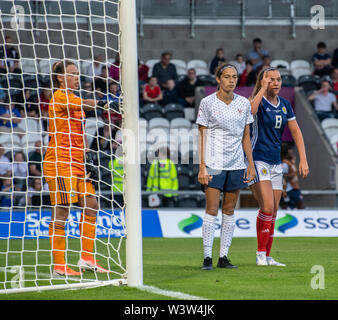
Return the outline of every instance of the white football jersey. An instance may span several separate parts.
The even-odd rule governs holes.
[[[238,170],[247,168],[244,161],[245,160],[242,144],[242,140],[245,126],[253,122],[253,117],[251,113],[251,105],[248,99],[239,95],[235,94],[232,102],[228,105],[222,101],[214,93],[201,100],[196,123],[207,128],[205,152],[205,162],[208,167],[219,170]]]

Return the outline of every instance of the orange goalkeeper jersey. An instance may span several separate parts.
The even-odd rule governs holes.
[[[50,101],[48,112],[49,130],[49,142],[44,159],[43,171],[47,181],[57,176],[62,176],[66,177],[75,176],[84,176],[84,137],[85,115],[82,109],[82,99],[78,97],[73,93],[62,90],[56,90]]]

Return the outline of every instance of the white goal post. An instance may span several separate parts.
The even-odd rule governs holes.
[[[139,144],[139,99],[136,0],[57,0],[35,1],[4,0],[0,2],[0,37],[4,44],[0,49],[0,109],[7,111],[0,114],[0,171],[8,167],[7,173],[0,172],[0,293],[10,293],[87,288],[110,285],[125,285],[136,287],[143,285],[141,201],[141,182]],[[55,92],[55,88],[51,84],[52,66],[56,61],[72,61],[79,70],[80,88],[74,93],[82,98],[108,101],[109,111],[98,108],[87,116],[83,130],[83,139],[88,139],[88,149],[96,154],[95,163],[98,169],[98,179],[94,181],[96,198],[98,203],[93,250],[94,261],[99,261],[110,273],[86,272],[78,276],[55,277],[53,273],[53,251],[50,244],[51,213],[54,207],[50,202],[51,185],[45,181],[46,176],[43,172],[44,156],[50,140],[50,118],[45,108],[48,103],[42,98],[46,91]],[[77,262],[83,249],[83,238],[87,238],[82,228],[87,205],[86,200],[84,208],[76,203],[69,206],[69,216],[65,223],[65,261],[73,270],[78,267]],[[43,155],[41,160],[32,159],[32,154],[39,149]],[[66,200],[75,192],[63,193],[63,205],[69,205]],[[39,177],[32,172],[39,167],[43,174]],[[20,166],[26,173],[17,173]],[[6,120],[3,114],[10,114]],[[60,188],[67,189],[62,183]]]

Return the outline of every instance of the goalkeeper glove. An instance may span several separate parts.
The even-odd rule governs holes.
[[[98,180],[98,171],[97,167],[94,162],[94,156],[92,152],[86,152],[85,157],[85,164],[86,178],[89,179],[94,180]]]

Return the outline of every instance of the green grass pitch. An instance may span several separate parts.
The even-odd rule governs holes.
[[[287,267],[256,267],[255,262],[256,238],[234,238],[229,257],[234,264],[238,265],[239,269],[216,269],[219,239],[215,239],[214,250],[214,269],[210,271],[201,271],[202,257],[202,239],[143,238],[144,284],[166,290],[174,291],[213,300],[266,300],[329,300],[336,300],[338,296],[338,256],[337,252],[338,238],[276,238],[273,245],[272,256],[277,260],[287,264]],[[170,299],[169,297],[146,292],[125,286],[120,287],[109,286],[97,288],[76,290],[50,291],[31,293],[7,294],[0,295],[0,299],[16,300],[20,299],[29,300],[37,299],[42,300],[73,299],[104,300],[108,299],[117,300],[151,300]],[[12,254],[5,259],[4,253],[8,247],[8,241],[0,240],[0,267],[4,267],[7,258],[10,263],[18,263],[22,258],[25,264],[31,264],[34,270],[34,260],[39,259],[40,264],[47,263],[51,259],[47,252],[41,252],[41,258],[36,257],[33,249],[37,245],[31,240],[25,242],[26,256],[15,255],[15,250],[22,250],[22,242],[17,240],[10,243]],[[317,274],[311,272],[311,268],[316,265],[322,266],[324,271],[324,289],[312,289],[311,282]],[[74,251],[69,254],[69,261],[76,263],[78,256]],[[42,240],[39,245],[40,250],[48,249],[48,240]],[[10,275],[1,270],[0,275],[0,282],[3,282],[5,276],[10,280]],[[125,260],[123,243],[121,250],[121,260]],[[41,267],[47,272],[49,267]],[[105,249],[98,246],[98,250]]]

